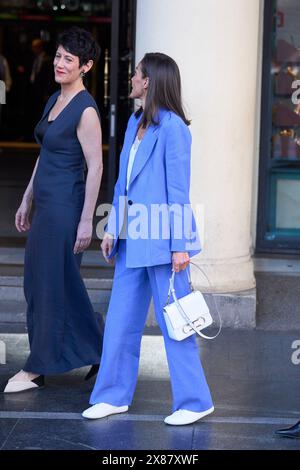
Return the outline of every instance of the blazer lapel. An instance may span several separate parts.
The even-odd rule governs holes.
[[[130,186],[136,177],[140,172],[145,165],[149,158],[151,154],[158,137],[158,132],[157,134],[158,127],[154,126],[150,126],[144,136],[140,144],[135,157],[133,166],[130,178],[129,185]]]

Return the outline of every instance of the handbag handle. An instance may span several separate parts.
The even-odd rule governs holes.
[[[204,334],[194,326],[194,325],[191,321],[188,316],[185,312],[176,296],[176,292],[174,286],[175,271],[173,271],[170,280],[170,284],[169,288],[167,301],[166,305],[168,305],[170,300],[171,294],[179,312],[184,319],[195,332],[202,337],[206,339],[214,339],[220,334],[222,327],[222,322],[220,314],[214,298],[214,303],[218,314],[219,320],[219,328],[217,333],[213,336],[208,336]],[[191,264],[199,269],[206,279],[211,287],[211,284],[208,278],[204,272],[199,266],[194,263],[190,262],[189,264]],[[190,289],[193,293],[194,289],[189,271],[187,269],[187,273]]]

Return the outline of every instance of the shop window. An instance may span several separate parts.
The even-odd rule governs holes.
[[[257,251],[300,252],[300,27],[300,0],[278,0],[265,2],[264,54],[262,99],[262,112],[259,197],[258,216]]]

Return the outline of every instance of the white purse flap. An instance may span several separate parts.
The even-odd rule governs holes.
[[[201,292],[197,291],[194,291],[189,294],[179,299],[178,300],[183,310],[188,313],[188,317],[192,323],[193,322],[197,321],[197,328],[201,329],[202,325],[206,327],[212,324],[213,320],[210,314],[208,306]],[[174,330],[180,328],[187,323],[178,310],[175,302],[174,302],[165,306],[164,310],[167,315],[170,322]]]

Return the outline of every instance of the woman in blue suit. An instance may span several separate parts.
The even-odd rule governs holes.
[[[174,60],[162,53],[148,53],[137,66],[132,81],[132,91],[129,97],[141,100],[142,106],[129,120],[121,155],[119,176],[115,188],[112,208],[101,247],[104,256],[108,262],[116,255],[115,275],[107,317],[100,368],[90,401],[92,406],[83,412],[84,418],[95,419],[118,413],[126,412],[132,401],[137,379],[141,340],[151,298],[153,297],[157,321],[163,334],[171,380],[173,399],[173,414],[165,418],[165,423],[172,425],[190,424],[211,413],[214,409],[210,393],[200,361],[195,335],[179,342],[169,338],[163,315],[163,308],[166,302],[172,268],[176,272],[175,287],[178,298],[186,295],[189,291],[187,272],[190,257],[201,251],[196,227],[189,200],[191,136],[181,103],[181,83],[179,69]]]

